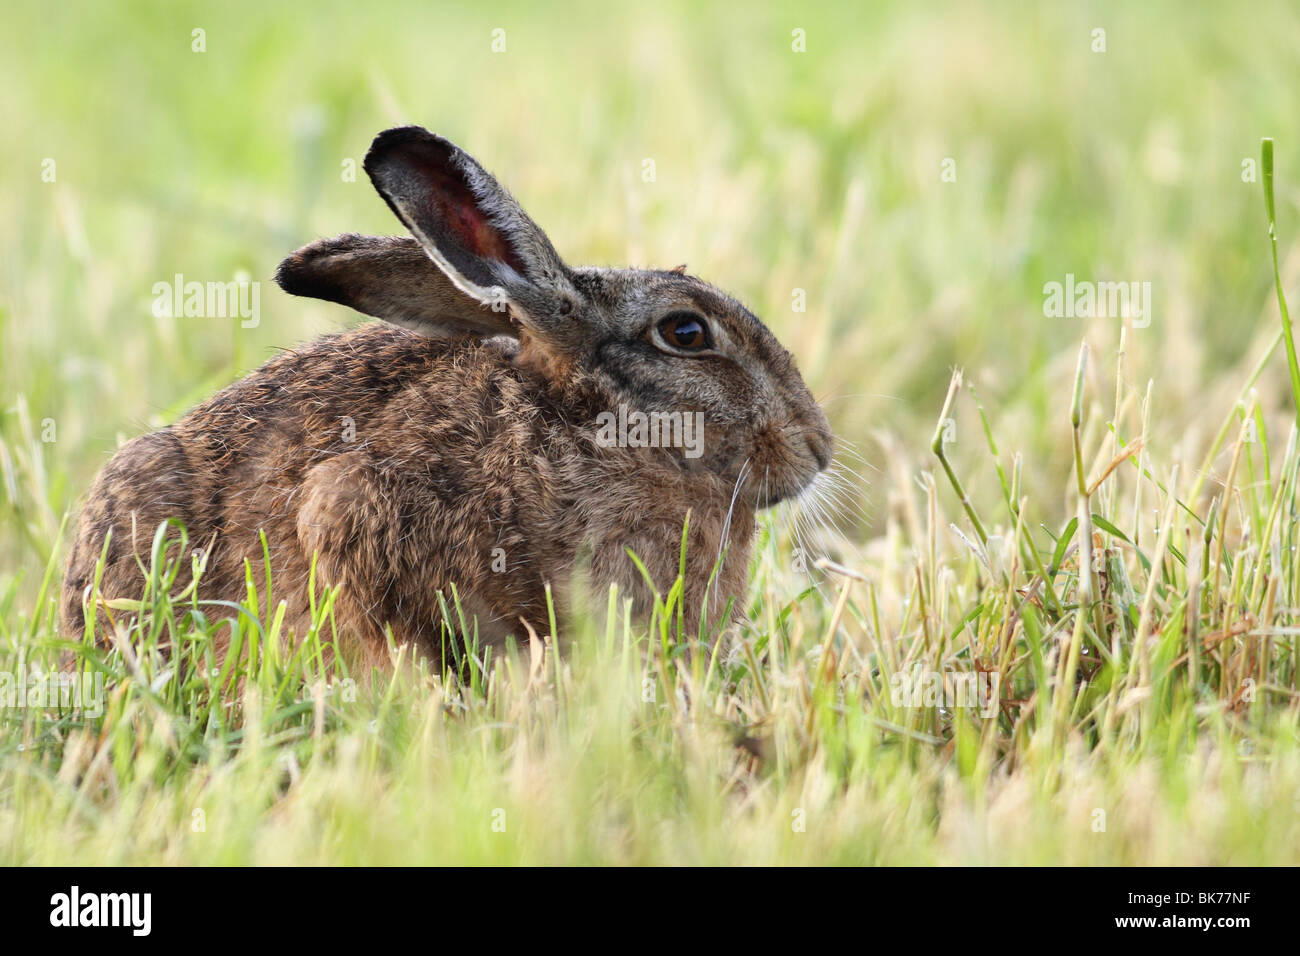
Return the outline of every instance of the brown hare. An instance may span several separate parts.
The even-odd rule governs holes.
[[[139,598],[155,528],[169,517],[183,521],[193,544],[208,549],[198,597],[238,602],[245,596],[245,559],[260,571],[267,537],[276,600],[287,600],[286,624],[301,634],[309,615],[308,581],[314,559],[317,585],[339,588],[335,619],[345,640],[376,656],[391,635],[436,658],[459,622],[441,620],[453,586],[482,643],[548,630],[547,584],[563,610],[570,576],[581,565],[598,591],[616,582],[643,612],[653,595],[628,552],[638,555],[659,591],[667,591],[678,572],[684,521],[690,511],[684,608],[692,634],[703,615],[712,624],[744,590],[757,510],[800,493],[831,460],[833,435],[789,354],[758,319],[738,302],[684,271],[569,267],[508,192],[467,153],[421,127],[381,132],[365,158],[366,173],[412,236],[391,238],[345,235],[308,244],[281,263],[275,280],[289,293],[337,302],[382,320],[287,351],[166,428],[126,443],[96,478],[83,510],[64,585],[64,629],[79,636],[97,560],[108,546],[99,592],[106,598]]]

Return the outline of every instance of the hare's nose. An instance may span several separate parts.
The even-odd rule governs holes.
[[[833,436],[828,432],[810,431],[805,434],[805,442],[811,455],[817,463],[819,471],[825,470],[830,464],[833,456],[834,448]]]

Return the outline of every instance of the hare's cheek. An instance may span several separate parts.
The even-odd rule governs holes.
[[[774,423],[769,423],[759,428],[754,434],[752,440],[753,455],[756,464],[760,464],[769,469],[783,464],[788,453],[788,443],[779,427]]]

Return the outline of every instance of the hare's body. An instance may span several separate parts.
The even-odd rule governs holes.
[[[81,631],[83,598],[110,529],[112,533],[99,591],[106,597],[138,597],[155,528],[169,517],[185,522],[192,546],[207,551],[200,592],[204,599],[239,601],[246,595],[246,560],[262,582],[265,534],[276,600],[286,599],[289,628],[301,634],[309,621],[308,586],[314,554],[318,586],[341,585],[335,623],[373,650],[383,646],[384,625],[433,654],[441,652],[443,602],[455,618],[452,585],[461,593],[461,609],[487,643],[528,626],[543,634],[548,627],[547,583],[560,603],[580,550],[598,588],[619,581],[644,605],[649,594],[623,548],[632,547],[665,590],[677,573],[678,554],[660,545],[680,534],[692,507],[688,554],[697,607],[728,523],[730,544],[716,593],[735,594],[743,583],[753,523],[752,508],[730,502],[732,487],[716,481],[709,499],[672,490],[684,482],[679,470],[637,450],[600,447],[590,426],[602,406],[596,392],[553,393],[505,342],[450,343],[375,323],[289,351],[213,397],[171,427],[136,439],[120,449],[93,486],[67,573],[65,621],[73,632]],[[636,501],[655,501],[653,509],[628,507]]]
[[[382,649],[386,630],[436,656],[451,632],[488,642],[549,628],[548,586],[562,614],[571,575],[584,565],[597,592],[616,582],[645,611],[654,590],[666,593],[678,574],[684,524],[690,514],[684,607],[687,628],[718,625],[728,602],[742,598],[756,510],[800,492],[829,462],[834,439],[788,353],[749,310],[701,280],[673,271],[570,268],[508,193],[466,153],[426,130],[409,126],[379,134],[364,163],[375,186],[412,234],[402,239],[346,235],[310,244],[284,261],[275,278],[286,291],[342,303],[385,320],[287,352],[200,406],[173,426],[125,445],[97,478],[84,510],[64,583],[66,629],[80,634],[100,555],[107,554],[98,596],[133,599],[141,594],[155,529],[168,518],[183,521],[204,568],[197,590],[199,600],[234,602],[245,598],[248,565],[264,591],[264,554],[270,557],[273,602],[287,602],[286,631],[301,635],[308,624],[313,567],[318,590],[339,589],[333,621],[341,632],[372,653]],[[630,413],[660,429],[652,438],[608,426]]]

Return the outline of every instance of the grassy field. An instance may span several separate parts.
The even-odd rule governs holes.
[[[159,318],[150,310],[155,282],[265,280],[285,253],[323,234],[401,231],[363,176],[346,175],[380,128],[415,121],[464,144],[514,191],[570,262],[689,267],[746,300],[794,353],[842,440],[835,478],[822,495],[765,515],[748,598],[749,626],[710,649],[674,634],[671,594],[652,622],[626,618],[617,595],[594,595],[591,619],[505,655],[470,660],[457,680],[404,660],[390,675],[349,674],[319,665],[329,617],[288,651],[256,568],[246,610],[194,606],[156,561],[142,620],[107,653],[76,649],[84,674],[104,679],[103,713],[59,706],[0,707],[0,863],[967,863],[1280,864],[1300,861],[1300,534],[1300,447],[1259,164],[1261,136],[1276,138],[1277,287],[1300,296],[1299,14],[1284,2],[1197,10],[1171,3],[878,5],[852,12],[839,3],[736,5],[497,4],[470,12],[430,4],[17,3],[0,11],[0,166],[0,675],[40,675],[66,650],[54,605],[77,499],[120,441],[164,424],[285,347],[362,320],[338,306],[290,298],[262,281],[260,320]],[[1149,282],[1145,307],[1088,318],[1047,315],[1045,285]],[[240,643],[239,661],[213,658],[213,637],[227,631]]]

